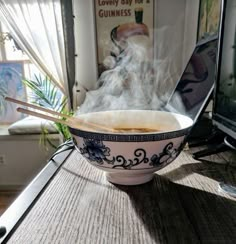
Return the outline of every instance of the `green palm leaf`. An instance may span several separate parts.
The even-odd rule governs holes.
[[[31,90],[30,97],[31,102],[42,107],[50,109],[57,112],[69,115],[72,115],[72,113],[68,111],[67,107],[68,101],[67,99],[58,88],[58,87],[53,84],[51,80],[47,77],[44,78],[44,80],[41,76],[37,76],[36,75],[35,80],[29,80],[25,79],[24,78],[23,83]],[[67,140],[71,138],[71,136],[68,127],[59,123],[55,123],[57,129],[63,136],[65,140]]]

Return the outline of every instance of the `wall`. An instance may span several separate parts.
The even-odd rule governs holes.
[[[162,91],[170,95],[176,84],[186,65],[195,45],[196,41],[197,28],[198,10],[198,5],[196,0],[159,0],[155,1],[156,5],[155,12],[156,12],[155,19],[156,33],[155,38],[156,42],[155,46],[156,50],[156,59],[160,60],[164,60],[169,64],[164,66],[166,74],[169,74],[169,78],[165,80],[165,84],[163,83],[161,87]]]
[[[185,22],[184,31],[184,35],[183,48],[184,46],[183,55],[183,69],[189,59],[195,45],[197,38],[198,17],[199,11],[199,0],[186,0],[185,17],[184,24]]]
[[[155,14],[156,38],[155,36],[156,57],[159,58],[167,57],[170,61],[169,70],[172,74],[172,80],[174,81],[169,84],[173,86],[181,74],[190,56],[196,42],[198,11],[199,0],[155,0]],[[79,84],[77,90],[80,90],[77,97],[77,105],[83,102],[84,96],[85,98],[86,89],[90,90],[96,82],[97,78],[96,47],[95,20],[93,12],[94,10],[93,1],[87,1],[79,0],[74,2],[75,27],[76,49],[77,53],[76,66],[76,80]]]
[[[51,148],[47,151],[41,146],[39,144],[40,135],[1,135],[0,138],[0,189],[12,189],[24,187],[26,185],[33,179],[46,164],[48,160],[56,149]],[[49,137],[58,145],[59,143],[59,135],[53,135]]]
[[[96,36],[95,31],[93,9],[94,11],[93,1],[76,0],[78,1],[74,1],[74,12],[75,18],[74,25],[76,52],[77,56],[76,61],[76,81],[79,84],[76,89],[80,91],[76,97],[78,102],[73,107],[82,103],[84,99],[86,91],[92,89],[97,79],[97,75],[96,58],[97,60],[95,42]]]

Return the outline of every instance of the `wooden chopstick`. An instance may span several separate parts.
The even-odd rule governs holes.
[[[11,102],[25,106],[48,113],[49,114],[59,116],[66,119],[67,123],[68,121],[72,121],[68,123],[71,124],[68,126],[74,125],[76,124],[80,124],[84,126],[90,128],[88,127],[95,128],[104,130],[102,131],[110,132],[114,132],[114,129],[110,128],[97,124],[95,124],[91,122],[85,121],[79,118],[70,116],[65,114],[64,114],[48,109],[26,102],[9,97],[5,97],[5,100]],[[42,115],[45,117],[46,115],[39,113],[32,111],[33,110],[28,110],[21,108],[18,109],[20,110],[19,112],[25,113],[27,114],[42,118],[41,114]],[[57,122],[64,124],[65,124],[64,120],[59,119],[56,121],[54,120],[57,118],[50,116],[48,116],[47,114],[48,120],[53,120],[51,121]],[[77,128],[79,128],[78,125],[76,127]],[[28,113],[26,112],[29,111]],[[34,115],[33,114],[33,112],[34,112]],[[71,127],[73,127],[75,128],[74,126]]]
[[[80,129],[84,129],[88,130],[93,129],[96,131],[98,131],[98,129],[102,130],[106,132],[114,132],[114,130],[109,128],[88,122],[82,120],[78,120],[78,118],[74,119],[66,120],[61,119],[34,111],[27,109],[19,107],[18,106],[17,111],[23,113],[37,117],[56,122],[66,125],[73,128]],[[77,122],[79,121],[80,123]]]
[[[41,118],[55,122],[56,122],[67,125],[68,126],[73,127],[73,125],[69,122],[65,120],[60,119],[44,114],[40,113],[27,109],[19,107],[17,109],[18,113],[19,112],[30,115]]]
[[[9,97],[5,97],[5,100],[8,101],[18,104],[29,107],[35,109],[51,114],[59,116],[66,118],[71,118],[71,116],[65,114],[59,113],[50,109],[48,109],[41,107],[40,106],[29,103],[19,100]]]

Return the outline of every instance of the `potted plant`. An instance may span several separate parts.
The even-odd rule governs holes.
[[[23,82],[30,91],[30,102],[42,107],[50,109],[54,111],[56,111],[63,114],[72,115],[72,112],[68,111],[68,107],[67,105],[68,100],[67,99],[56,85],[53,84],[49,77],[47,77],[47,76],[43,78],[40,76],[35,76],[35,80],[25,79],[23,79]],[[58,131],[62,137],[62,140],[65,141],[69,140],[71,137],[69,130],[67,126],[60,123],[55,122],[55,126]],[[45,146],[48,142],[51,146],[55,147],[50,140],[48,136],[48,132],[46,128],[42,124],[42,132],[41,141]]]

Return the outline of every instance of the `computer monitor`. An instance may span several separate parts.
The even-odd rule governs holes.
[[[234,139],[234,144],[236,145],[235,140],[236,142],[236,0],[228,0],[223,2],[223,14],[221,19],[220,30],[219,50],[219,54],[217,59],[217,63],[218,69],[216,82],[214,95],[213,116],[213,123],[218,129],[222,131],[231,138]],[[233,143],[233,140],[230,141]]]

